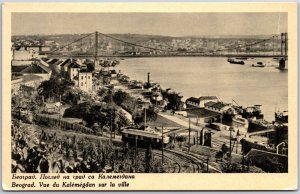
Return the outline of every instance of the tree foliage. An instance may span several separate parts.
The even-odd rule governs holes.
[[[58,99],[60,95],[62,95],[71,88],[74,84],[73,82],[60,76],[54,76],[47,80],[43,81],[39,87],[38,88],[38,94],[45,97],[45,99]]]

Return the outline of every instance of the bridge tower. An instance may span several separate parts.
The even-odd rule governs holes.
[[[95,50],[94,61],[95,69],[98,64],[98,31],[96,31],[95,34]]]
[[[288,42],[287,33],[281,33],[281,55],[282,57],[279,62],[279,68],[280,70],[284,70],[285,68],[285,63],[287,59],[288,53]]]
[[[281,56],[285,56],[286,57],[288,53],[288,42],[287,33],[281,33]]]

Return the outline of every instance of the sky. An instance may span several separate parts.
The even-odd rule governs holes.
[[[226,35],[268,35],[277,34],[287,31],[287,13],[278,13],[275,12],[271,13],[12,13],[12,35],[56,34],[69,34],[90,33],[97,31],[104,33],[120,33],[143,34],[155,35],[176,36]]]

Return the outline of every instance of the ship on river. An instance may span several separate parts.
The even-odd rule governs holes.
[[[232,64],[237,64],[244,65],[245,64],[243,60],[240,60],[232,58],[228,58],[228,60],[227,61]]]
[[[281,112],[277,111],[279,112],[275,112],[275,122],[282,124],[284,123],[288,123],[288,111],[283,111]]]

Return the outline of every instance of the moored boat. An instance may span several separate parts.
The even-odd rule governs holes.
[[[245,64],[243,60],[237,60],[233,58],[228,58],[228,60],[227,61],[232,64],[239,64],[244,65]]]
[[[238,127],[243,127],[247,129],[249,125],[249,124],[248,120],[244,118],[240,115],[237,115],[233,117],[232,120],[232,125]]]
[[[275,121],[278,123],[288,123],[288,111],[285,111],[281,112],[275,112]]]
[[[265,67],[265,63],[264,65],[263,62],[257,62],[256,64],[252,64],[252,67]]]

